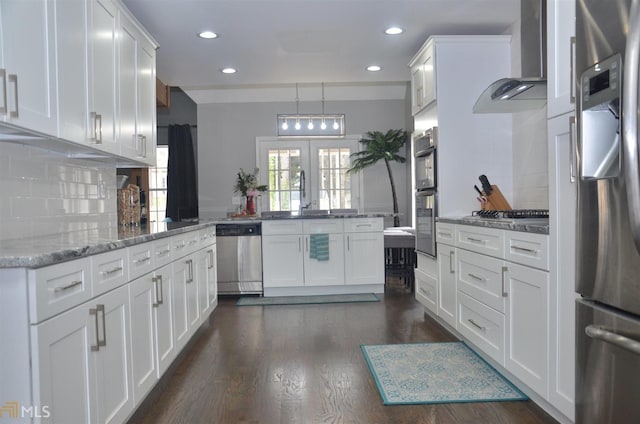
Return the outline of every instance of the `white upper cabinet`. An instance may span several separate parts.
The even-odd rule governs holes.
[[[547,20],[548,35],[547,39],[548,61],[548,95],[547,110],[549,118],[569,112],[575,109],[576,86],[575,63],[575,0],[547,0]]]
[[[116,130],[117,70],[116,66],[117,62],[117,8],[111,0],[91,0],[90,14],[89,53],[88,69],[89,73],[88,94],[88,107],[85,111],[89,125],[87,135],[88,141],[103,150],[113,154],[119,153],[119,148],[116,142]]]
[[[128,157],[155,166],[156,127],[155,100],[155,46],[149,42],[134,22],[122,14],[120,28],[120,52],[119,99],[118,104],[119,120],[118,137],[122,156]]]
[[[57,132],[57,104],[55,43],[55,18],[57,2],[44,0],[2,0],[0,4],[2,49],[2,67],[0,71],[0,84],[4,92],[0,98],[0,120],[45,134],[54,136]]]
[[[436,99],[436,82],[434,60],[434,44],[429,40],[425,45],[414,57],[409,65],[411,69],[412,103],[412,115],[415,115]]]

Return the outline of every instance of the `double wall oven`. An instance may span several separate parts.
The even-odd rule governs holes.
[[[415,179],[415,190],[416,250],[424,254],[434,257],[436,256],[435,223],[437,212],[437,127],[434,127],[413,136]]]

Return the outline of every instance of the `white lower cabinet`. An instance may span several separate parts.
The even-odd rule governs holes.
[[[17,322],[0,326],[13,345],[8,349],[0,344],[0,356],[8,358],[7,364],[0,360],[0,373],[3,377],[2,387],[10,387],[22,404],[26,398],[39,414],[36,421],[46,423],[122,423],[127,420],[177,356],[180,350],[217,305],[215,237],[208,236],[194,245],[190,242],[192,233],[176,235],[179,246],[191,247],[178,249],[181,255],[169,249],[173,236],[151,242],[146,250],[141,244],[88,257],[36,269],[0,269],[0,281],[9,281],[0,298],[0,310],[10,310]],[[126,280],[128,263],[135,264],[137,259],[146,268],[150,259],[153,263],[148,272],[132,280]],[[17,355],[27,358],[31,365],[20,364]],[[18,368],[21,372],[13,372],[11,367]]]
[[[298,219],[263,221],[262,226],[263,282],[266,296],[337,292],[341,293],[369,291],[382,292],[384,287],[384,243],[382,218],[324,218],[322,219]],[[328,259],[315,258],[313,245],[318,237],[328,237]]]
[[[172,301],[171,266],[169,265],[139,278],[129,284],[129,290],[131,309],[132,353],[132,371],[134,398],[137,406],[166,370],[176,355],[174,337],[171,301]]]
[[[304,281],[304,260],[302,246],[304,236],[300,235],[263,235],[262,240],[263,268],[263,284],[265,288],[280,287],[297,287],[303,285]]]
[[[437,316],[450,326],[452,317],[456,320],[455,328],[463,338],[469,341],[489,357],[543,398],[549,400],[549,388],[550,350],[550,289],[548,235],[471,226],[467,225],[445,223],[438,225],[438,230],[448,235],[455,231],[455,240],[451,243],[451,237],[442,238],[437,247],[439,274]],[[452,302],[458,306],[453,314],[450,309]],[[455,286],[455,296],[451,290]]]
[[[522,381],[543,397],[548,397],[547,384],[548,380],[549,358],[548,354],[549,338],[549,272],[507,262],[507,268],[505,281],[508,299],[507,324],[506,338],[507,342],[506,368]]]
[[[120,287],[73,309],[32,327],[32,340],[38,353],[33,364],[34,404],[49,406],[51,422],[122,423],[134,409],[132,385],[130,378],[131,368],[129,338],[129,299],[127,287]]]
[[[455,329],[457,325],[457,295],[456,250],[454,247],[442,244],[438,244],[438,283],[439,287],[438,294],[438,316]]]

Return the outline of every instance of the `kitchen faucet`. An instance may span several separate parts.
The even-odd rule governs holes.
[[[302,210],[310,208],[311,204],[311,202],[304,204],[303,202],[306,197],[306,182],[305,171],[301,169],[300,174],[300,182],[299,187],[300,187],[299,191],[300,197],[300,208],[301,212]]]

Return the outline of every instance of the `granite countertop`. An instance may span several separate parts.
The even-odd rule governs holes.
[[[388,216],[388,214],[376,213],[352,214],[324,216],[307,215],[303,216],[280,217],[206,218],[191,222],[170,222],[153,223],[143,226],[126,227],[114,226],[84,230],[70,230],[46,236],[31,237],[16,239],[0,240],[0,268],[38,268],[122,248],[208,227],[213,225],[225,223],[255,223],[267,220],[290,219],[308,219],[382,217]]]
[[[549,234],[549,223],[548,219],[540,218],[529,219],[525,218],[521,219],[509,220],[490,219],[474,217],[437,217],[438,222],[458,224],[500,229],[542,234]]]

